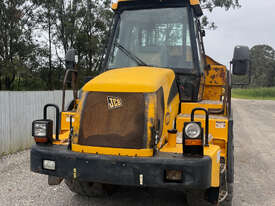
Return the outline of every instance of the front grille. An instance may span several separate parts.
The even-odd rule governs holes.
[[[146,116],[145,111],[145,97],[143,93],[115,93],[93,92],[89,92],[86,97],[81,115],[79,138],[78,144],[83,145],[101,147],[127,148],[134,149],[139,149],[146,148],[147,139],[146,137],[145,120]]]

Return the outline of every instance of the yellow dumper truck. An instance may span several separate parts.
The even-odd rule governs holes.
[[[64,179],[70,190],[83,195],[96,196],[105,193],[110,186],[120,185],[127,186],[167,188],[185,191],[189,205],[231,205],[234,176],[234,160],[233,123],[231,107],[231,74],[244,75],[248,72],[249,60],[249,47],[239,46],[235,48],[231,71],[205,54],[203,39],[205,33],[200,24],[199,18],[203,15],[199,0],[120,0],[112,5],[114,16],[108,43],[104,52],[99,75],[90,80],[78,92],[77,83],[77,70],[75,66],[74,50],[70,50],[66,55],[67,69],[64,82],[66,86],[68,74],[72,73],[74,100],[65,108],[65,87],[63,91],[63,102],[61,112],[56,105],[51,104],[45,105],[43,119],[32,122],[32,134],[36,143],[31,150],[31,171],[38,173],[48,175],[49,185],[57,185]],[[49,106],[56,108],[56,117],[54,121],[46,117]]]

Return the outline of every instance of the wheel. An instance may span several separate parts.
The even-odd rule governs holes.
[[[227,164],[226,178],[222,178],[224,179],[223,182],[226,181],[227,185],[227,190],[228,194],[226,198],[220,205],[223,206],[232,206],[233,199],[233,195],[234,177],[234,147],[233,128],[233,122],[230,124],[232,124],[230,128],[231,132],[229,134],[229,138],[227,150],[227,155],[228,159]]]
[[[211,203],[207,201],[205,195],[205,191],[190,191],[186,192],[186,197],[187,205],[190,206],[232,206],[233,196],[233,184],[231,183],[232,184],[228,184],[228,194],[226,198],[223,202],[219,203]]]
[[[233,194],[233,183],[229,183],[227,176],[227,169],[225,172],[220,175],[220,188],[209,188],[209,189],[205,191],[199,190],[201,191],[195,190],[197,191],[188,191],[186,194],[186,199],[189,206],[232,206]],[[206,200],[208,199],[214,202],[219,202],[217,203],[211,203]]]
[[[226,172],[222,175],[221,176],[221,184],[219,198],[220,206],[232,206],[233,196],[233,188],[234,184],[229,182],[228,180],[227,171],[224,171]]]
[[[65,179],[65,183],[71,191],[78,194],[83,196],[94,197],[100,197],[110,195],[114,190],[114,186],[105,184],[89,182],[82,181],[71,179]]]
[[[193,190],[191,191],[187,191],[186,193],[186,197],[187,205],[190,206],[218,206],[218,203],[211,203],[206,200],[205,195],[205,191],[199,190]]]
[[[234,183],[234,144],[233,127],[233,122],[230,122],[230,126],[229,129],[230,129],[229,133],[227,149],[227,155],[228,159],[227,164],[227,182],[230,183]]]
[[[219,206],[232,206],[233,204],[232,205],[233,199],[233,183],[228,183],[227,188],[228,186],[228,195],[226,199],[221,203],[220,202]]]

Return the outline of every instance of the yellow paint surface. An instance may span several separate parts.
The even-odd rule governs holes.
[[[131,149],[117,148],[101,147],[85,146],[76,144],[72,144],[72,151],[85,153],[96,154],[112,155],[123,156],[131,156],[148,157],[153,156],[153,149]]]
[[[158,68],[146,67],[134,67],[130,68],[115,69],[110,70],[101,74],[90,81],[83,87],[83,91],[88,91],[111,92],[141,92],[143,93],[156,92],[161,86],[166,87],[170,87],[169,83],[174,79],[175,75],[173,71],[169,69]]]
[[[162,136],[161,140],[162,140],[158,146],[159,149],[165,141],[166,139],[168,142],[168,130],[173,128],[174,124],[173,126],[174,121],[178,114],[179,97],[178,93],[171,102],[170,105],[166,105],[165,103],[165,113],[163,123],[163,129]],[[169,119],[168,125],[165,119],[165,117],[168,112],[169,114],[169,115],[167,119]],[[170,90],[167,92],[168,93]]]
[[[227,74],[227,70],[225,66],[220,64],[211,58],[207,56],[206,57],[206,61],[209,66],[210,64],[210,68],[209,70],[205,70],[205,84],[203,98],[205,100],[220,100],[221,98],[224,94],[224,90],[226,83]]]
[[[75,116],[75,112],[62,112],[61,115],[61,129],[60,127],[61,131],[68,130],[70,130],[70,116],[73,116],[72,122],[76,121],[75,120],[74,117]]]
[[[112,9],[115,10],[118,8],[118,3],[113,3],[112,5]]]
[[[171,147],[167,144],[162,148],[161,148],[160,152],[174,153],[181,154],[183,153],[183,148],[182,144],[176,144],[176,147]]]
[[[209,147],[204,147],[204,156],[209,156],[211,159],[212,163],[211,182],[211,187],[219,187],[220,167],[220,162],[218,156],[219,151],[220,153],[220,147],[216,145],[209,145]],[[182,144],[177,144],[176,147],[172,148],[170,147],[166,144],[160,151],[161,152],[173,153],[182,154],[183,152],[182,148]]]
[[[198,0],[190,0],[190,4],[193,5],[200,5],[200,1]]]
[[[215,145],[211,145],[208,147],[204,147],[204,155],[209,156],[211,158],[212,162],[211,182],[211,187],[219,187],[220,181],[220,162],[218,156],[219,151],[220,153],[220,147]]]
[[[214,115],[210,115],[209,120],[209,137],[211,141],[211,138],[217,139],[221,139],[227,142],[228,134],[228,119],[222,116]],[[176,123],[178,132],[183,130],[184,122],[190,122],[190,115],[185,115],[181,114],[179,115],[178,115]],[[205,128],[205,119],[204,115],[195,115],[195,121],[201,122],[203,128]],[[224,127],[222,128],[219,127],[224,124]]]
[[[208,110],[209,109],[222,109],[223,105],[221,101],[215,101],[209,102],[203,101],[201,102],[185,102],[181,103],[181,113],[184,114],[191,114],[192,110],[199,107],[200,108],[204,108]],[[200,111],[196,111],[195,115],[196,114],[205,114],[204,112]]]

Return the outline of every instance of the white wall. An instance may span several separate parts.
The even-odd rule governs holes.
[[[30,148],[33,143],[33,139],[31,135],[31,125],[33,120],[39,119],[43,119],[43,109],[44,105],[50,103],[57,104],[61,111],[62,95],[62,91],[33,91],[21,92],[5,91],[1,91],[0,94],[0,156],[4,154],[15,152],[19,150]],[[72,91],[66,91],[66,98],[65,107],[72,99]],[[53,109],[49,109],[49,118],[55,120],[55,113]]]

